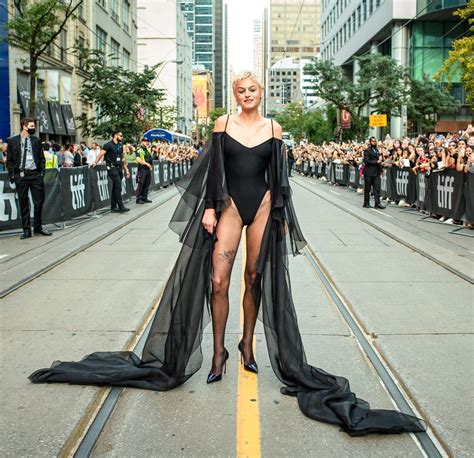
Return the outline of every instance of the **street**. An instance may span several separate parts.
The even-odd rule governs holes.
[[[242,370],[237,346],[241,333],[242,268],[245,258],[243,235],[233,270],[230,293],[230,313],[226,331],[226,346],[231,355],[221,382],[209,385],[205,383],[212,359],[212,327],[207,326],[202,345],[204,360],[201,370],[179,388],[166,392],[114,388],[115,402],[109,409],[104,401],[112,389],[64,384],[34,385],[26,377],[36,369],[49,366],[54,360],[77,360],[91,352],[134,348],[149,323],[180,248],[177,236],[167,226],[179,198],[174,186],[154,192],[150,207],[132,205],[128,215],[105,213],[58,231],[52,237],[21,240],[16,236],[0,238],[2,355],[1,456],[36,456],[88,456],[146,457],[163,456],[291,456],[344,457],[471,456],[474,444],[470,431],[474,404],[472,392],[473,368],[473,246],[469,238],[449,233],[452,227],[420,220],[422,215],[390,205],[384,212],[362,208],[362,194],[298,175],[291,179],[294,205],[308,245],[302,256],[290,257],[292,291],[308,363],[349,379],[352,390],[374,408],[397,408],[392,396],[399,396],[416,415],[426,419],[430,431],[421,438],[411,434],[351,438],[336,427],[311,420],[302,414],[295,398],[281,395],[279,382],[270,368],[262,325],[258,320],[255,335],[255,355],[260,369],[257,376]],[[90,428],[99,411],[106,416],[103,429],[95,432]]]

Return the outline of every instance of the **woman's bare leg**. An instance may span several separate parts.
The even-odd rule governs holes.
[[[225,330],[229,309],[229,298],[228,294],[230,281],[230,277],[233,265],[241,237],[243,224],[235,204],[232,201],[231,205],[223,210],[219,219],[216,229],[217,240],[214,247],[212,258],[213,271],[211,304],[212,322],[214,342],[214,354],[212,364],[211,372],[217,375],[221,373],[224,351],[224,344]]]
[[[256,278],[256,266],[261,246],[264,231],[269,217],[271,206],[271,198],[270,193],[268,190],[263,198],[254,220],[247,228],[246,233],[246,241],[247,255],[245,272],[244,276],[245,280],[245,290],[243,299],[244,317],[244,324],[242,344],[243,345],[244,361],[247,364],[254,361],[252,346],[253,336],[257,315],[257,309],[251,294],[251,290]]]

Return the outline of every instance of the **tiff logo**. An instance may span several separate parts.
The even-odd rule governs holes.
[[[72,200],[72,206],[75,211],[81,208],[85,207],[85,190],[84,177],[81,173],[77,175],[70,175],[70,184]]]
[[[356,169],[352,167],[351,169],[350,167],[350,175],[349,180],[352,184],[353,183],[356,181]]]
[[[138,188],[138,168],[132,168],[131,171],[132,186],[134,191],[136,191]]]
[[[322,172],[322,163],[318,164],[318,173],[321,174]]]
[[[442,208],[450,210],[452,209],[452,195],[454,191],[454,176],[442,176],[438,175],[437,186],[437,192],[438,206]]]
[[[168,167],[166,163],[164,166],[164,181],[167,181],[168,179]]]
[[[396,173],[396,178],[395,178],[397,194],[401,196],[407,196],[408,180],[409,171],[402,171],[398,170]]]
[[[4,188],[6,183],[0,180],[0,221],[5,221],[16,220],[18,217],[18,212],[14,192],[6,192]],[[7,202],[9,203],[10,211],[10,216],[7,210]],[[12,187],[13,189],[15,185],[13,183]]]
[[[382,176],[381,177],[381,190],[387,192],[387,175],[386,173]]]
[[[421,202],[425,202],[426,184],[425,178],[422,174],[418,175],[418,186],[419,184],[418,190],[419,199]]]
[[[159,164],[154,164],[153,167],[154,179],[156,184],[159,184],[160,182]]]
[[[343,181],[344,179],[344,165],[342,164],[336,164],[335,170],[335,174],[336,180],[340,180]]]
[[[127,184],[126,180],[125,175],[122,177],[121,184],[121,195],[126,195],[127,193]]]
[[[97,171],[97,181],[99,196],[102,202],[103,201],[108,200],[110,197],[108,185],[108,177],[107,170],[99,170],[101,171]]]

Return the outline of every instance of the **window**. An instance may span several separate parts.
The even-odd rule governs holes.
[[[369,16],[371,16],[373,14],[374,10],[374,0],[369,0]]]
[[[96,0],[98,4],[102,6],[104,8],[106,8],[106,0]]]
[[[111,63],[111,66],[115,67],[119,66],[119,61],[120,57],[119,52],[120,54],[120,45],[117,41],[112,38],[111,39],[111,55],[110,59]]]
[[[363,21],[364,23],[367,19],[367,0],[363,0],[362,6],[363,14]]]
[[[118,7],[118,0],[110,0],[110,5],[111,15],[113,19],[117,21],[119,20]]]
[[[80,35],[79,34],[78,40],[78,44],[79,50],[81,50],[86,48],[86,44],[84,36]],[[82,51],[77,54],[78,58],[78,65],[81,69],[84,65],[84,56],[82,55]]]
[[[127,31],[129,31],[130,27],[130,4],[129,0],[124,0],[123,3],[123,15],[122,13],[123,28]]]
[[[64,62],[66,61],[67,43],[67,29],[64,28],[61,32],[60,37],[60,60]]]
[[[85,19],[84,16],[84,5],[82,2],[78,7],[77,11],[79,19]]]
[[[96,27],[96,49],[104,53],[104,58],[105,60],[106,50],[107,36],[106,32],[99,27]]]
[[[128,52],[124,47],[123,52],[123,68],[127,70],[130,70],[130,52]]]
[[[355,33],[356,29],[356,15],[355,10],[352,14],[352,20],[351,18],[352,24],[352,33]]]
[[[362,21],[361,10],[361,6],[359,5],[357,9],[357,28],[359,29],[361,26]]]

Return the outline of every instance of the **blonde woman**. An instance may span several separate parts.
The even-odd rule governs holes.
[[[240,114],[222,117],[217,120],[212,137],[187,174],[176,184],[183,194],[171,219],[170,228],[179,234],[183,245],[166,286],[146,340],[141,358],[132,352],[100,352],[89,355],[79,362],[56,362],[51,368],[38,370],[29,377],[34,383],[63,382],[127,386],[156,390],[167,390],[182,384],[202,366],[201,343],[204,329],[212,317],[214,352],[208,384],[221,380],[229,353],[225,347],[225,328],[229,309],[228,292],[230,277],[242,232],[246,228],[247,257],[245,266],[244,321],[243,338],[238,344],[242,362],[248,371],[259,372],[251,349],[256,316],[262,319],[272,369],[283,384],[282,394],[296,396],[303,414],[316,420],[337,424],[350,435],[358,436],[373,433],[422,432],[425,428],[419,419],[399,412],[370,409],[368,403],[356,397],[345,378],[332,375],[307,363],[291,293],[288,260],[290,254],[300,254],[306,242],[300,229],[292,202],[280,125],[259,115],[258,107],[263,95],[263,87],[252,72],[244,72],[236,77],[233,83],[234,96],[242,109]]]

